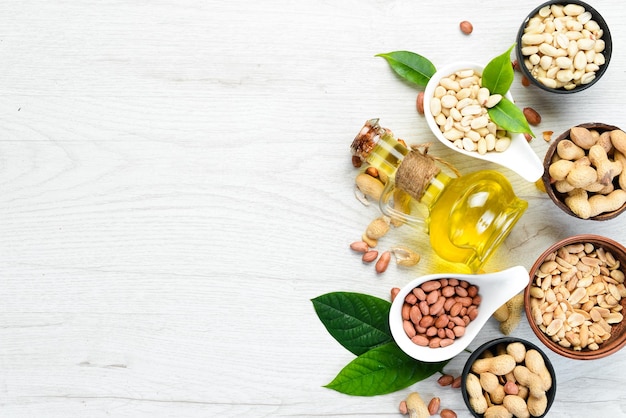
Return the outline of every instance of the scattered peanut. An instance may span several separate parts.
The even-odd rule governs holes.
[[[370,263],[374,261],[378,258],[378,251],[374,250],[369,250],[365,252],[362,257],[362,261],[366,263]]]
[[[524,108],[523,109],[523,113],[526,119],[530,125],[534,125],[534,126],[538,125],[541,121],[541,117],[540,115],[537,111],[530,107],[526,107]]]
[[[604,50],[606,42],[602,39],[603,31],[596,21],[592,19],[591,13],[581,6],[573,4],[554,4],[543,7],[535,16],[530,18],[524,30],[524,34],[521,39],[522,53],[525,57],[524,64],[531,74],[541,83],[549,88],[571,90],[580,85],[588,84],[596,78],[596,73],[605,62]]]
[[[551,137],[553,133],[553,131],[543,131],[542,134],[543,138],[545,142],[549,142],[551,141]]]
[[[448,374],[444,374],[437,381],[440,386],[448,386],[452,384],[455,378],[454,377],[454,376]]]
[[[355,182],[358,189],[360,191],[367,197],[377,202],[382,194],[384,187],[383,183],[379,180],[366,173],[361,173],[356,176]]]
[[[422,91],[420,91],[417,96],[416,103],[416,108],[419,114],[424,114],[424,92]]]
[[[391,251],[395,257],[397,264],[403,266],[409,267],[418,264],[420,260],[420,255],[411,249],[405,246],[395,246],[391,248]]]
[[[471,152],[478,152],[482,154],[493,151],[501,152],[507,149],[511,143],[511,139],[507,132],[500,129],[489,117],[487,112],[489,108],[494,106],[502,99],[501,95],[491,94],[487,88],[481,86],[481,75],[470,69],[458,71],[440,80],[431,99],[428,111],[432,114],[444,137],[459,148]]]
[[[459,24],[461,32],[462,32],[467,35],[471,34],[473,31],[473,26],[471,22],[465,20],[465,21],[460,22],[460,24]]]
[[[386,235],[390,228],[390,219],[383,217],[378,217],[371,222],[367,227],[365,233],[369,238],[377,240],[381,238]]]
[[[598,349],[602,343],[611,337],[612,324],[621,322],[623,318],[621,300],[626,294],[624,275],[619,263],[610,252],[601,247],[597,247],[589,243],[576,245],[572,244],[561,248],[548,256],[535,274],[530,294],[530,304],[533,322],[549,337],[561,346],[577,351]],[[545,371],[539,372],[540,364],[534,372],[545,376]]]
[[[363,241],[357,241],[350,244],[350,248],[354,251],[361,253],[365,253],[369,250],[369,246]]]
[[[523,309],[524,305],[524,300],[523,293],[519,293],[505,303],[508,313],[508,315],[506,319],[500,323],[500,330],[503,334],[508,335],[517,327],[521,319]]]
[[[535,350],[527,349],[520,341],[507,344],[500,344],[485,352],[472,365],[471,372],[467,375],[465,385],[471,409],[477,414],[483,414],[484,418],[493,417],[505,417],[528,418],[542,415],[547,407],[547,400],[546,393],[552,386],[552,379],[541,354]]]
[[[361,237],[361,240],[367,244],[370,248],[373,248],[377,246],[378,245],[378,241],[379,240],[370,238],[366,233],[363,233]]]
[[[408,409],[407,405],[406,400],[402,400],[399,405],[399,412],[403,415],[407,415],[408,413]]]
[[[453,410],[449,409],[443,409],[442,411],[441,409],[440,416],[442,418],[457,418],[457,415]]]
[[[411,392],[407,397],[405,401],[408,413],[410,418],[429,418],[430,414],[426,404],[425,404],[418,392]]]
[[[431,416],[436,414],[439,410],[441,402],[440,398],[438,397],[433,397],[428,404],[427,408]]]
[[[554,189],[563,196],[563,201],[576,216],[583,219],[593,218],[599,215],[620,209],[626,202],[626,192],[623,187],[626,181],[621,181],[624,170],[624,160],[614,145],[614,141],[620,143],[622,137],[626,142],[626,133],[618,129],[601,131],[578,126],[570,129],[569,138],[559,142],[556,147],[556,152],[548,169]]]
[[[506,303],[502,305],[494,312],[493,316],[498,322],[502,322],[506,320],[509,316],[509,311]]]
[[[376,262],[375,269],[378,274],[385,272],[388,266],[390,261],[391,253],[388,251],[384,251],[381,255],[378,261]]]
[[[455,339],[464,336],[465,328],[478,314],[479,296],[477,287],[465,281],[456,279],[442,279],[438,280],[431,280],[423,283],[406,296],[402,309],[409,312],[409,316],[403,315],[403,325],[408,337],[417,345],[433,348],[445,347],[453,344]]]

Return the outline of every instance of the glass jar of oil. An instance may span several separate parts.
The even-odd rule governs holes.
[[[380,201],[380,207],[383,213],[424,231],[429,235],[431,247],[443,260],[467,266],[472,272],[478,272],[497,248],[509,234],[529,204],[516,196],[508,179],[499,172],[492,170],[481,170],[455,177],[442,172],[434,158],[429,158],[417,150],[411,150],[397,140],[391,131],[380,126],[377,118],[367,121],[351,145],[352,153],[384,173],[390,178]],[[399,210],[394,203],[398,191],[406,191],[410,197],[410,210]],[[397,178],[400,174],[411,170],[415,174],[407,180]],[[410,162],[418,166],[407,169],[401,166]]]

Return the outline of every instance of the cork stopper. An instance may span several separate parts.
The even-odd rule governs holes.
[[[431,180],[440,172],[440,168],[437,166],[435,158],[427,155],[428,147],[426,146],[423,153],[417,148],[413,148],[404,158],[398,168],[395,177],[396,186],[406,192],[412,197],[418,201],[422,199],[423,195]]]

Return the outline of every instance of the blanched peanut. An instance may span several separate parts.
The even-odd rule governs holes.
[[[477,152],[484,154],[492,151],[503,152],[510,146],[511,139],[507,132],[502,131],[491,120],[488,114],[488,109],[495,106],[502,100],[502,96],[498,94],[491,94],[487,88],[481,87],[481,76],[470,69],[458,71],[440,80],[430,104],[430,111],[444,137],[457,147],[466,151]]]
[[[587,84],[596,79],[596,73],[605,62],[603,52],[605,48],[605,44],[602,38],[603,33],[596,21],[591,19],[591,14],[585,11],[584,7],[574,4],[568,4],[561,8],[555,6],[543,8],[533,17],[528,21],[521,39],[521,51],[525,58],[523,64],[535,78],[547,87],[554,88],[573,89],[580,85]]]

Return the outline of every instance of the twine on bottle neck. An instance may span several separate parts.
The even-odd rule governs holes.
[[[395,177],[396,186],[409,194],[409,195],[420,202],[430,182],[441,170],[436,163],[441,163],[450,169],[458,177],[460,177],[460,173],[453,165],[439,157],[428,155],[428,149],[432,143],[425,143],[411,146],[409,153],[404,157],[397,169]]]

